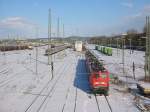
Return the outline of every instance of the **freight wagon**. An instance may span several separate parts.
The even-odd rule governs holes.
[[[49,49],[48,48],[45,52],[45,55],[49,55],[47,54],[51,55],[66,49],[70,47],[71,46],[65,45],[62,46],[61,44],[61,46],[53,47]]]
[[[5,45],[7,46],[1,45],[0,47],[0,51],[7,51],[18,50],[31,49],[29,50],[33,49],[32,46],[26,45]]]
[[[95,48],[95,50],[97,50],[102,53],[109,56],[112,56],[112,48],[110,47],[108,47],[96,45]]]

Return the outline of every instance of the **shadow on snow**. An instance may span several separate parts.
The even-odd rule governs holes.
[[[74,81],[74,86],[83,91],[87,93],[91,93],[89,82],[88,74],[85,61],[84,59],[79,59],[76,69],[76,75]]]

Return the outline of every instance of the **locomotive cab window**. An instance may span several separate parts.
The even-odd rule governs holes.
[[[102,73],[101,76],[102,78],[106,78],[108,76],[104,73]]]
[[[99,79],[99,74],[98,73],[96,74],[95,75],[96,80],[98,77]]]

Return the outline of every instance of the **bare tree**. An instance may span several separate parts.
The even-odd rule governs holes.
[[[135,29],[129,29],[127,32],[128,35],[134,35],[138,33],[139,32]]]

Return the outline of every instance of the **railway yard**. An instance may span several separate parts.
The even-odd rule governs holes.
[[[0,52],[0,112],[140,112],[140,111],[135,103],[135,96],[128,92],[124,92],[121,85],[110,83],[109,94],[108,96],[100,95],[99,94],[95,95],[92,92],[89,85],[87,68],[85,62],[85,56],[83,52],[77,52],[70,48],[64,50],[56,53],[51,56],[54,62],[54,67],[53,76],[52,76],[50,67],[47,63],[47,56],[44,55],[46,50],[47,46],[38,47],[37,72],[36,69],[36,49],[34,48],[31,50],[16,50],[12,51]],[[112,57],[105,56],[94,49],[93,45],[88,47],[103,60],[106,67],[111,73],[119,76],[119,80],[123,82],[125,80],[121,72],[121,68],[118,67],[120,62],[121,57],[118,58],[113,55]],[[136,74],[141,74],[136,76],[136,79],[141,77],[140,75],[144,73],[144,71],[140,70],[144,62],[143,55],[139,56],[137,51],[135,52],[137,57],[133,56],[136,61],[141,58],[139,62],[135,61],[135,65],[137,66]],[[135,84],[135,80],[133,81],[132,75],[131,71],[128,71],[129,63],[127,62],[126,70],[129,76],[128,82],[129,86],[131,87]],[[118,72],[116,73],[116,68],[118,68]],[[131,61],[129,58],[128,60],[130,63]],[[116,52],[116,50],[113,51]]]
[[[0,0],[0,10],[1,14],[0,19],[0,112],[150,112],[150,0],[59,0],[5,0]]]

